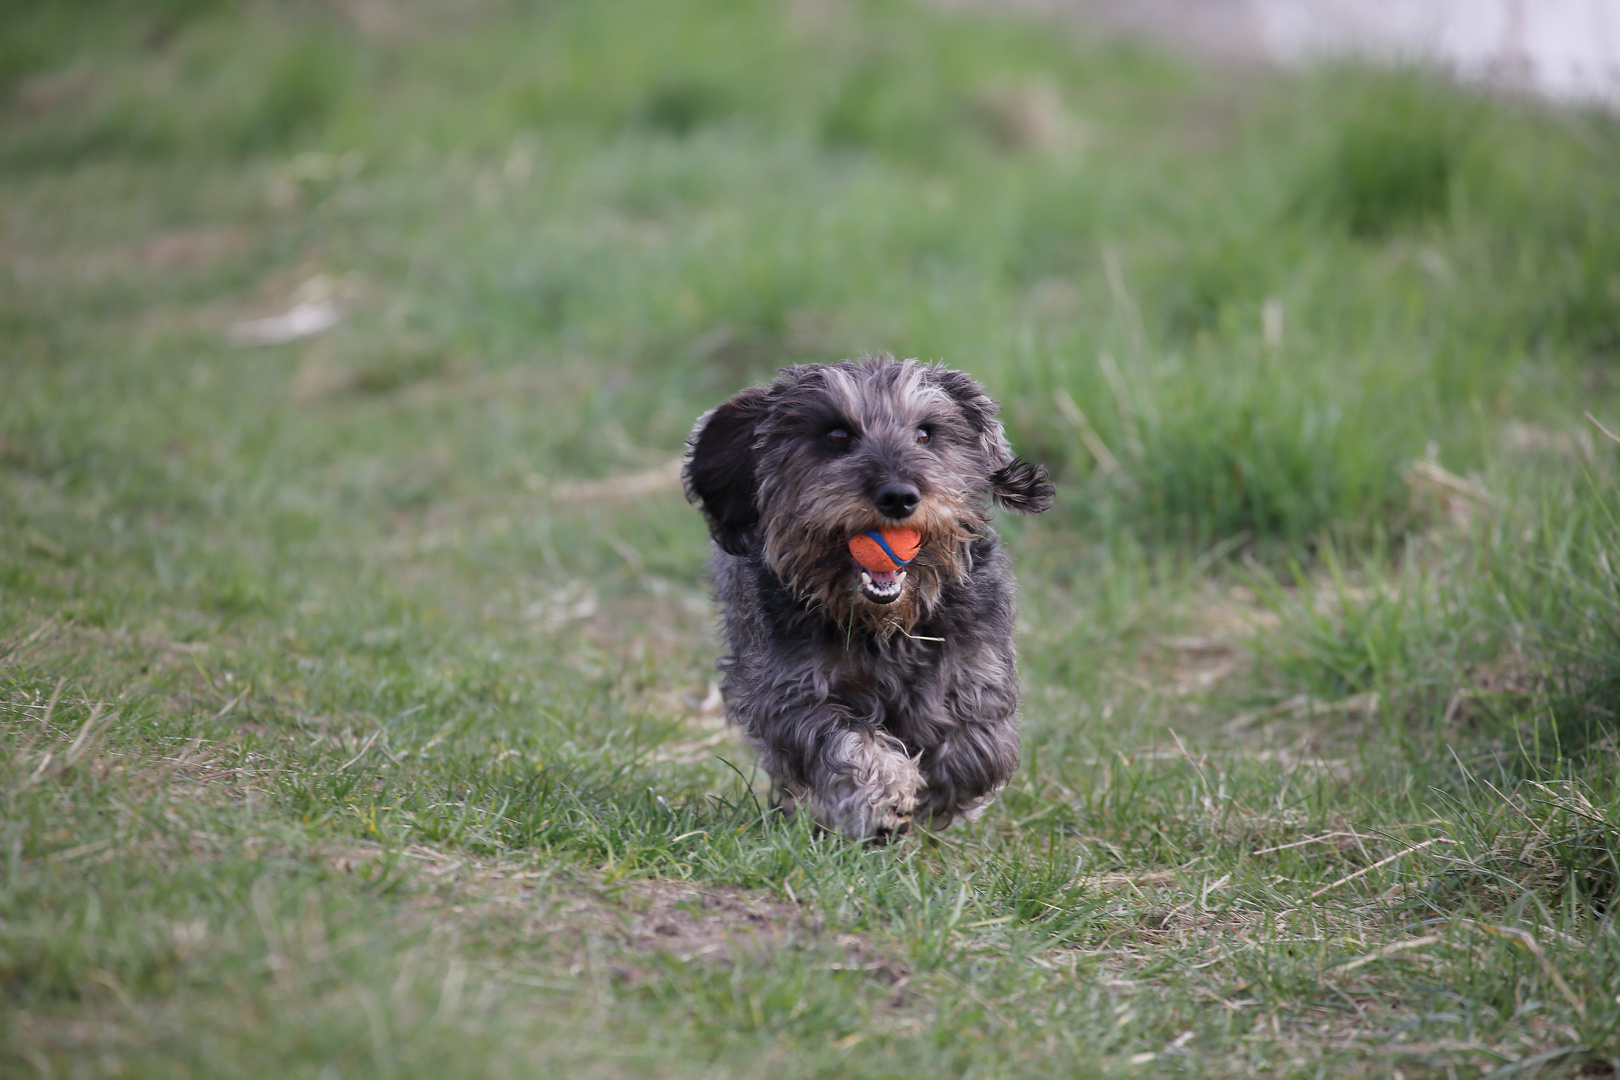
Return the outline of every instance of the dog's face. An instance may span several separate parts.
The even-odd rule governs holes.
[[[832,618],[861,617],[878,625],[908,626],[932,605],[944,580],[966,572],[967,549],[991,499],[1010,509],[1038,513],[1051,505],[1053,490],[1044,469],[1016,459],[995,416],[998,407],[968,375],[944,368],[882,358],[788,368],[770,386],[747,389],[700,420],[690,441],[685,477],[688,496],[701,507],[718,544],[733,555],[761,549],[767,562],[794,594],[824,606]],[[902,573],[864,573],[849,551],[849,540],[860,532],[905,527],[921,534],[920,552]]]

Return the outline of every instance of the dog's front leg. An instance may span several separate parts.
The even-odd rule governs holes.
[[[908,832],[923,784],[922,775],[899,741],[880,731],[852,727],[825,740],[818,769],[820,776],[811,794],[818,822],[855,839],[867,838],[886,839]]]
[[[821,703],[802,712],[792,709],[773,712],[770,722],[751,732],[768,768],[788,795],[785,803],[809,811],[820,825],[855,839],[885,839],[907,832],[924,786],[918,767],[898,739],[843,715],[829,715],[827,704]]]
[[[957,724],[949,735],[922,756],[921,763],[926,789],[917,813],[923,824],[934,830],[944,830],[957,821],[975,821],[983,814],[1018,766],[1020,758],[1016,715],[1009,710],[1006,714],[989,721],[978,720]]]

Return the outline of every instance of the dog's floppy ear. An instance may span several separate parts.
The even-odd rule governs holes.
[[[1045,467],[1016,456],[990,476],[992,496],[999,505],[1007,509],[1025,513],[1043,513],[1052,506],[1055,498],[1055,487]]]
[[[751,387],[699,418],[688,441],[688,451],[682,474],[687,499],[701,507],[715,542],[730,555],[746,554],[750,535],[759,521],[756,472],[753,446],[757,426],[766,414],[767,387]]]
[[[938,384],[956,403],[966,421],[979,435],[982,449],[991,464],[988,481],[992,498],[1003,508],[1024,513],[1041,513],[1053,506],[1055,488],[1045,467],[1015,456],[1008,442],[1002,424],[995,418],[1000,408],[974,379],[962,372],[945,368],[936,368],[934,374]]]

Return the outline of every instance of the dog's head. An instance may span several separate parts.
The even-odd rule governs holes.
[[[748,388],[700,419],[690,439],[684,477],[688,498],[699,505],[720,548],[738,556],[757,549],[796,595],[823,603],[834,617],[844,617],[852,603],[880,623],[908,624],[932,604],[943,581],[966,571],[967,546],[984,522],[988,502],[1031,514],[1050,507],[1054,491],[1045,469],[1015,457],[996,414],[998,406],[969,375],[951,369],[882,357],[853,362],[790,367],[768,386]],[[903,575],[864,575],[849,551],[849,539],[862,532],[898,526],[921,533],[922,547]]]

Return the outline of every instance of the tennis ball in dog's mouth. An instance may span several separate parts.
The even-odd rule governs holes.
[[[860,533],[850,539],[849,546],[852,555],[860,566],[869,571],[880,574],[892,573],[913,560],[921,546],[921,534],[916,530],[908,528],[887,528]]]

